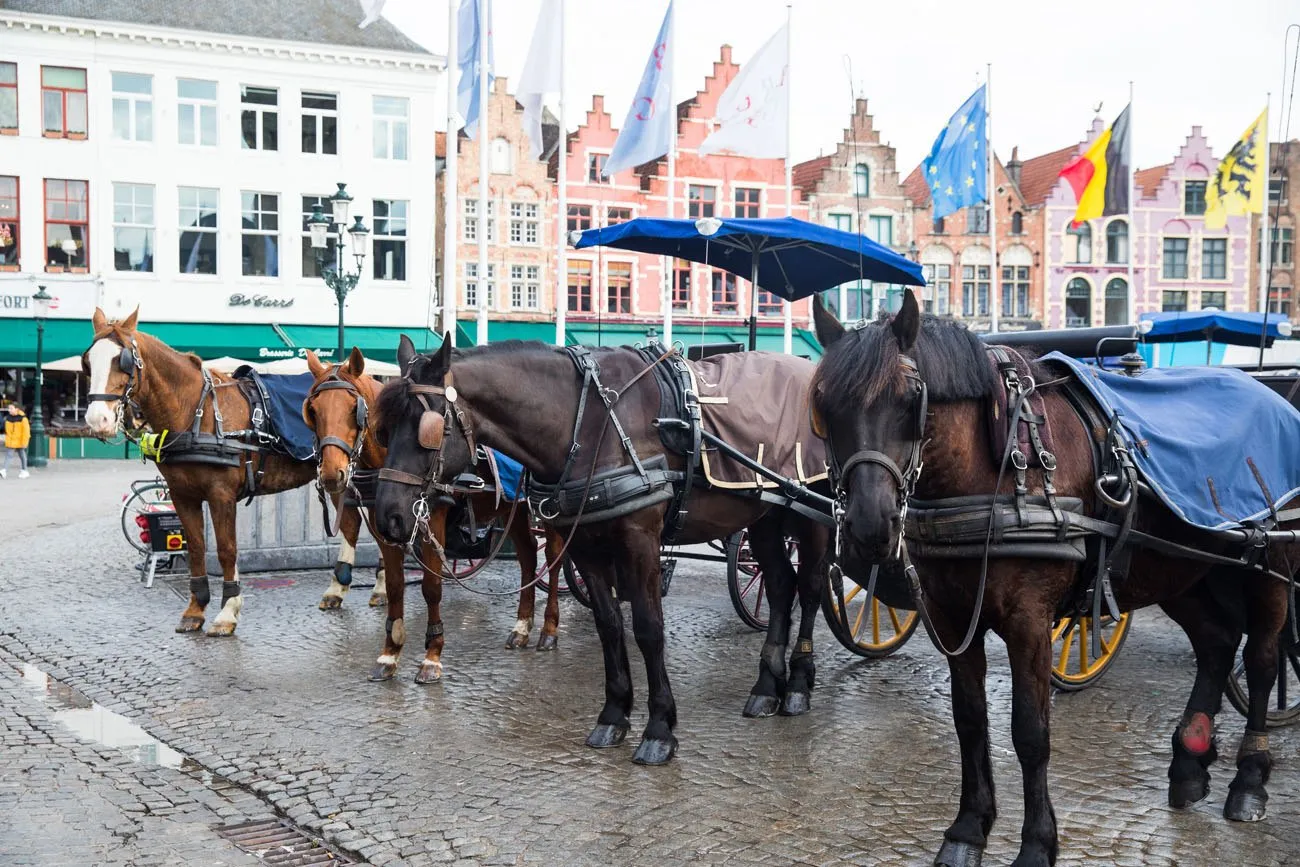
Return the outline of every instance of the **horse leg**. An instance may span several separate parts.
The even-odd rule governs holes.
[[[414,681],[419,684],[427,684],[440,681],[443,671],[441,657],[444,646],[444,630],[440,609],[442,594],[442,573],[445,567],[443,561],[437,552],[436,546],[428,539],[421,541],[421,557],[424,564],[423,571],[422,591],[426,604],[428,618],[425,637],[425,655]],[[446,542],[446,509],[438,509],[429,518],[429,532],[432,537]]]
[[[1271,579],[1259,576],[1241,577],[1246,583],[1247,638],[1243,652],[1249,700],[1246,728],[1237,756],[1237,772],[1229,787],[1229,794],[1224,806],[1224,818],[1235,821],[1255,822],[1265,818],[1268,795],[1265,788],[1269,779],[1272,763],[1267,730],[1267,714],[1270,694],[1278,676],[1286,676],[1278,669],[1280,633],[1285,624],[1286,601],[1282,585],[1269,583]]]
[[[359,510],[355,507],[342,506],[344,494],[334,494],[335,509],[341,511],[340,530],[341,543],[330,584],[317,606],[322,610],[328,610],[340,608],[352,582],[356,548],[361,522]]]
[[[1056,819],[1050,798],[1047,770],[1051,752],[1050,733],[1051,610],[1031,606],[1014,612],[1004,632],[1012,674],[1012,739],[1022,770],[1024,809],[1020,852],[1011,867],[1048,867],[1056,862],[1058,851],[1058,836]]]
[[[996,801],[989,749],[987,706],[985,686],[987,665],[982,631],[963,655],[948,658],[951,684],[951,707],[961,755],[961,793],[958,815],[944,834],[944,842],[934,862],[935,867],[979,867],[990,830],[996,817]],[[962,636],[954,629],[943,629],[943,611],[937,604],[931,612],[942,640],[947,646],[955,646]]]
[[[769,717],[776,713],[787,690],[786,654],[795,590],[796,576],[787,556],[783,529],[779,518],[772,512],[754,523],[749,532],[750,549],[760,569],[769,602],[769,621],[766,639],[760,653],[759,674],[744,708],[743,716],[753,718]]]
[[[387,615],[385,623],[385,637],[382,651],[369,675],[370,681],[382,681],[394,678],[405,640],[404,609],[405,576],[403,563],[405,552],[403,547],[380,543],[380,550],[383,566],[382,572],[386,590],[384,596],[387,607]]]
[[[187,543],[187,557],[191,574],[190,585],[191,594],[189,602],[175,631],[179,633],[194,632],[202,628],[205,618],[204,611],[210,600],[210,589],[206,569],[206,539],[201,500],[175,497],[173,501],[174,508],[182,524]]]
[[[508,532],[515,549],[520,575],[520,588],[516,622],[506,640],[505,649],[521,649],[527,647],[534,623],[535,609],[535,580],[538,574],[536,546],[525,510],[517,509]]]
[[[218,558],[223,572],[222,597],[222,607],[206,634],[213,637],[233,636],[237,625],[243,602],[237,566],[236,521],[236,505],[234,501],[209,501],[209,509],[218,549]]]
[[[662,765],[671,760],[679,744],[673,732],[677,721],[677,712],[664,660],[664,625],[660,581],[660,565],[659,532],[652,536],[633,530],[625,534],[625,557],[623,562],[628,580],[619,587],[628,586],[635,638],[644,660],[647,677],[649,719],[633,758],[634,763],[646,765]]]
[[[400,548],[394,549],[398,555],[393,559],[383,555],[382,548],[386,546],[381,545],[381,561],[376,573],[374,584],[368,602],[369,607],[383,607],[387,606],[388,595],[391,590],[391,582],[387,579],[390,573],[395,572],[398,577],[397,583],[400,588],[405,586],[404,550]],[[367,515],[367,526],[373,539],[378,542],[382,537],[370,523]]]
[[[564,539],[556,533],[547,530],[545,548],[547,569],[549,581],[543,627],[536,649],[542,651],[555,650],[558,646],[559,604],[559,583],[562,570],[562,555],[564,547]]]
[[[829,532],[809,521],[799,519],[797,533],[799,544],[800,561],[797,573],[797,584],[801,615],[798,638],[789,665],[790,674],[781,709],[782,715],[797,715],[809,711],[811,704],[811,691],[815,684],[816,671],[813,640],[813,632],[816,623],[825,581],[825,552],[829,543]]]
[[[633,692],[621,613],[613,597],[610,581],[615,572],[612,558],[585,550],[573,550],[573,558],[585,581],[591,598],[593,617],[602,646],[605,671],[605,701],[596,723],[586,739],[586,745],[595,748],[610,748],[622,743],[630,727],[629,715],[633,701]]]

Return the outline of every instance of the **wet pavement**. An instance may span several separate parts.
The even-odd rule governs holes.
[[[256,864],[215,832],[220,824],[284,816],[359,861],[378,865],[475,864],[669,865],[674,864],[928,865],[956,808],[959,767],[948,707],[946,666],[921,635],[888,661],[864,662],[840,648],[822,624],[817,629],[818,679],[810,715],[749,721],[740,716],[763,641],[733,614],[720,564],[680,564],[666,603],[669,670],[679,707],[681,750],[668,768],[641,768],[629,761],[644,717],[644,674],[634,644],[631,653],[638,702],[627,746],[597,753],[582,745],[603,696],[600,647],[586,610],[564,600],[558,653],[503,650],[514,616],[513,600],[447,587],[443,608],[447,632],[444,682],[424,688],[413,683],[420,642],[412,640],[397,680],[376,685],[365,678],[380,648],[384,616],[355,591],[335,613],[316,610],[326,573],[245,576],[245,608],[235,640],[175,634],[186,580],[163,579],[146,592],[112,513],[127,479],[151,475],[135,464],[133,473],[87,469],[71,520],[49,508],[38,487],[69,475],[38,477],[23,533],[0,536],[0,864]],[[1242,720],[1227,705],[1219,718],[1221,750],[1208,800],[1183,814],[1164,806],[1169,737],[1192,681],[1193,659],[1184,636],[1157,612],[1140,612],[1118,662],[1098,687],[1054,697],[1051,781],[1061,837],[1061,865],[1283,865],[1300,859],[1300,730],[1276,731],[1268,818],[1259,825],[1231,825],[1220,816]],[[989,683],[994,767],[1001,807],[985,863],[1009,864],[1016,852],[1021,815],[1019,774],[1009,731],[1010,683],[1000,643],[992,640]],[[423,604],[409,587],[408,633],[422,635]],[[517,580],[506,565],[477,585],[500,590]]]

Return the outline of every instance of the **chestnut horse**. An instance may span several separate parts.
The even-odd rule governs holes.
[[[810,391],[815,425],[826,438],[844,505],[841,557],[845,569],[863,575],[870,564],[911,551],[922,600],[933,624],[933,638],[949,649],[972,638],[964,652],[949,656],[952,710],[961,756],[961,805],[934,863],[948,867],[978,866],[996,813],[987,720],[985,634],[992,630],[1006,643],[1012,678],[1012,736],[1024,779],[1024,824],[1016,867],[1044,867],[1056,861],[1059,834],[1048,791],[1051,637],[1049,626],[1075,593],[1085,564],[1056,559],[989,557],[983,586],[980,559],[937,559],[904,537],[907,493],[922,501],[1012,492],[1011,477],[999,488],[1000,468],[991,453],[988,403],[1003,389],[980,341],[961,324],[922,315],[910,290],[898,314],[848,331],[818,303],[814,312],[817,335],[826,351]],[[1115,580],[1114,595],[1123,611],[1158,603],[1189,635],[1197,661],[1195,685],[1173,739],[1168,802],[1185,808],[1208,794],[1208,768],[1216,756],[1212,725],[1244,630],[1250,711],[1223,813],[1231,820],[1262,819],[1271,759],[1265,727],[1268,696],[1277,672],[1278,638],[1287,610],[1287,586],[1278,576],[1137,547],[1126,575]],[[1034,362],[1033,373],[1055,445],[1055,494],[1082,499],[1085,515],[1097,515],[1092,433],[1057,386],[1065,381]],[[1228,542],[1183,523],[1155,497],[1142,496],[1132,530],[1212,554],[1237,556]],[[896,569],[883,569],[878,591],[889,604],[916,607],[910,600],[917,586]],[[1043,472],[1032,468],[1027,473],[1029,489],[1043,489]],[[1286,544],[1275,551],[1294,562],[1300,549]]]
[[[380,384],[364,372],[365,359],[355,347],[344,365],[326,365],[308,350],[307,363],[315,381],[303,407],[304,420],[315,431],[319,445],[319,479],[324,488],[337,497],[345,491],[355,467],[376,470],[383,466],[388,451],[376,440],[370,408],[376,406]],[[444,641],[441,611],[443,561],[439,553],[445,543],[447,506],[432,512],[429,525],[437,544],[427,538],[421,542],[422,589],[428,613],[425,637],[425,657],[416,676],[416,683],[429,683],[441,679]],[[394,677],[405,640],[403,546],[386,542],[373,524],[373,512],[367,511],[365,517],[372,534],[380,544],[388,610],[383,648],[371,672],[371,680],[386,680]],[[506,531],[515,547],[520,570],[521,589],[516,623],[506,640],[507,650],[527,647],[534,622],[537,549],[526,506],[515,509],[513,521]],[[541,651],[555,650],[558,645],[558,556],[562,542],[555,533],[547,533],[549,583],[543,628],[535,649]],[[476,518],[484,522],[510,515],[509,503],[498,503],[491,492],[469,495]]]
[[[161,341],[137,329],[138,310],[121,322],[110,322],[99,308],[92,319],[94,334],[90,348],[83,354],[83,366],[90,379],[86,421],[93,434],[104,439],[122,432],[124,416],[129,412],[153,431],[177,433],[191,430],[197,410],[202,412],[200,430],[212,435],[219,414],[226,432],[252,428],[250,405],[232,378],[214,371],[207,371],[214,388],[199,407],[205,389],[200,357],[174,350]],[[191,595],[176,632],[200,631],[210,597],[202,504],[207,501],[223,577],[221,610],[206,634],[225,637],[235,632],[243,603],[237,565],[236,504],[245,483],[247,465],[261,474],[257,494],[272,494],[302,486],[315,478],[315,461],[298,461],[279,453],[243,451],[241,466],[225,466],[164,460],[157,467],[166,482],[187,539]],[[355,509],[344,509],[342,528],[348,543],[343,556],[354,546],[361,521]]]

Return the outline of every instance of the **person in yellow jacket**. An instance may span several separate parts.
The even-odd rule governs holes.
[[[11,458],[16,456],[19,468],[18,478],[23,479],[30,477],[27,467],[27,450],[30,440],[30,425],[26,415],[17,403],[10,401],[4,417],[4,441],[5,453],[3,466],[0,470],[0,479],[6,478]]]

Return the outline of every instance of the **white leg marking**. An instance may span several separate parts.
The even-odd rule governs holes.
[[[324,594],[325,597],[336,597],[342,599],[349,589],[349,587],[340,584],[335,577],[331,577],[331,582]]]
[[[382,665],[392,665],[396,664],[398,660],[396,655],[388,654],[382,654],[377,659],[377,664]]]
[[[340,550],[337,559],[338,562],[342,562],[351,565],[355,565],[355,556],[356,552],[354,547],[345,539],[341,543]]]
[[[526,619],[521,618],[517,620],[512,631],[515,633],[525,637],[529,636],[534,624],[532,618]]]
[[[221,611],[214,621],[214,625],[223,624],[237,624],[240,613],[242,609],[242,593],[241,595],[229,598],[223,606]]]

